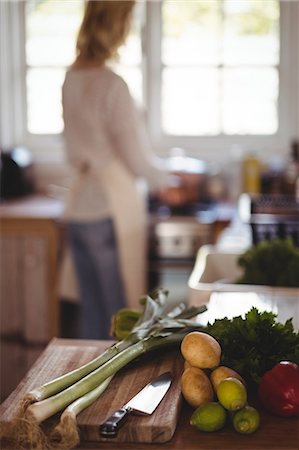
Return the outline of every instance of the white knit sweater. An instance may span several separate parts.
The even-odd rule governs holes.
[[[67,158],[74,169],[74,180],[69,198],[67,202],[65,214],[66,218],[74,220],[96,220],[111,216],[110,206],[101,181],[101,176],[113,158],[120,160],[126,169],[137,178],[142,177],[146,179],[150,189],[164,185],[167,181],[167,171],[163,164],[163,160],[157,157],[151,150],[145,138],[144,130],[128,88],[124,80],[107,67],[71,69],[66,73],[62,94],[64,122],[65,126],[64,133]],[[115,182],[112,175],[111,183]]]

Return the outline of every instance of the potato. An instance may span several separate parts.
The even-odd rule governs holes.
[[[236,378],[239,380],[245,385],[245,382],[241,375],[237,373],[237,372],[230,368],[225,366],[219,366],[211,372],[210,377],[211,382],[216,393],[218,386],[223,379],[230,377]]]
[[[214,397],[213,387],[207,375],[201,369],[193,367],[188,367],[183,373],[181,379],[181,388],[183,396],[189,405],[196,408],[204,403],[212,401]]]
[[[191,366],[203,369],[211,369],[219,365],[220,361],[221,353],[221,349],[220,345],[217,340],[208,334],[203,332],[194,331],[187,334],[184,338],[181,344],[181,352],[184,358]]]

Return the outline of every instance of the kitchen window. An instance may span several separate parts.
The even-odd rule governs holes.
[[[83,11],[83,0],[74,1],[26,0],[25,19],[26,46],[25,52],[26,64],[26,80],[27,102],[26,108],[27,126],[29,133],[39,135],[46,134],[57,134],[62,132],[63,128],[61,101],[61,89],[66,69],[73,61],[75,57],[75,44],[77,32],[81,22]],[[120,58],[118,62],[114,63],[114,67],[127,81],[133,91],[135,98],[141,101],[142,97],[141,63],[140,30],[140,8],[136,8],[132,30],[124,46],[120,49]]]
[[[165,155],[171,147],[183,147],[196,157],[227,157],[227,151],[234,144],[255,148],[269,154],[278,151],[288,152],[290,141],[297,135],[298,111],[298,59],[299,49],[298,28],[299,8],[297,2],[272,0],[255,1],[243,0],[204,0],[191,2],[166,0],[158,1],[137,2],[134,25],[126,44],[121,50],[121,57],[116,69],[126,78],[134,98],[146,107],[149,133],[155,149]],[[4,63],[15,75],[11,78],[7,69],[1,80],[3,110],[8,110],[6,121],[2,119],[1,127],[8,143],[17,141],[30,145],[41,159],[55,147],[60,155],[62,150],[61,135],[63,125],[61,113],[61,86],[66,68],[73,58],[76,33],[82,16],[83,1],[28,0],[24,2],[2,2],[1,44],[4,50]],[[4,104],[8,94],[13,101]],[[24,74],[25,83],[20,75]]]
[[[263,135],[276,134],[278,125],[278,115],[277,106],[279,87],[279,39],[280,35],[279,22],[279,4],[276,0],[264,1],[215,1],[191,2],[187,8],[184,2],[163,1],[162,12],[161,81],[161,124],[163,132],[170,135],[200,136],[235,135]]]

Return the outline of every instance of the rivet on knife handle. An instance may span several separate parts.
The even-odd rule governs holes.
[[[119,429],[125,422],[131,410],[130,408],[120,408],[120,409],[114,412],[109,418],[105,420],[105,422],[100,425],[100,432],[102,436],[110,437],[114,437],[116,436]]]

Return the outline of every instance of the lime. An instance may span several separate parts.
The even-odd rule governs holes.
[[[219,401],[226,409],[230,411],[234,411],[238,410],[242,408],[246,405],[247,401],[247,391],[243,383],[239,380],[233,377],[228,377],[220,382],[217,389],[217,396]]]
[[[202,431],[210,432],[219,430],[224,426],[226,419],[226,412],[222,405],[217,402],[208,402],[198,407],[193,413],[190,420],[190,424]]]
[[[248,405],[243,408],[235,413],[233,419],[233,425],[236,431],[240,432],[238,433],[248,434],[252,433],[258,429],[260,422],[260,416],[257,410]]]

